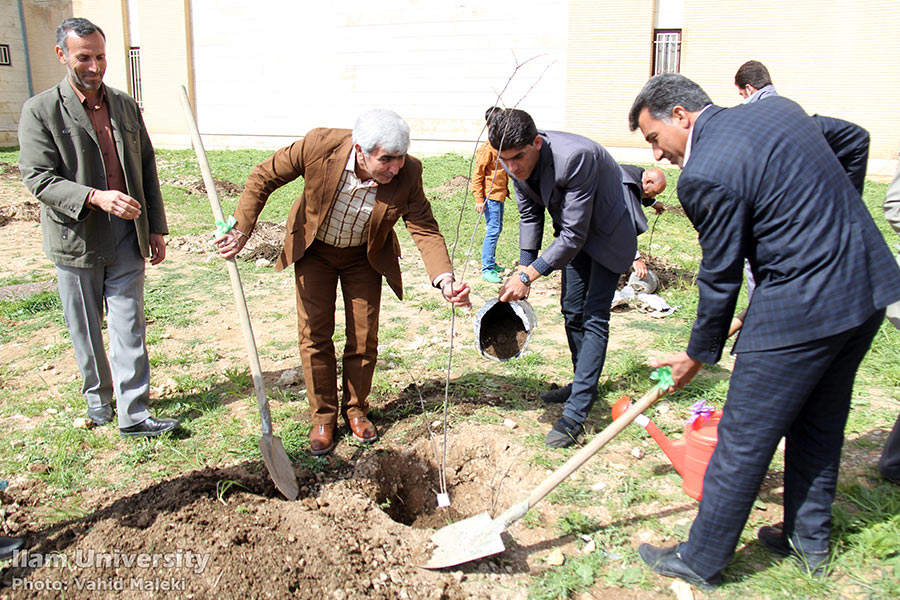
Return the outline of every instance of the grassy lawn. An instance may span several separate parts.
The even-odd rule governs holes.
[[[52,378],[56,362],[72,358],[56,292],[44,291],[25,298],[0,301],[0,342],[17,354],[0,362],[0,380],[5,392],[0,414],[9,423],[26,420],[33,426],[9,426],[0,449],[2,479],[22,474],[46,487],[53,501],[44,514],[47,522],[84,515],[83,501],[198,468],[257,458],[258,422],[243,349],[221,346],[218,335],[238,325],[221,321],[219,308],[232,303],[227,275],[221,264],[196,258],[187,265],[167,261],[148,276],[146,303],[155,415],[180,417],[188,434],[127,442],[108,429],[73,429],[72,418],[84,412],[79,379]],[[780,520],[780,491],[766,486],[742,536],[743,547],[725,573],[728,584],[711,596],[725,598],[900,598],[900,487],[880,480],[873,465],[900,408],[900,332],[885,322],[857,375],[834,519],[832,577],[808,578],[787,562],[773,562],[754,541],[756,527]],[[572,555],[562,566],[548,566],[530,577],[529,596],[544,599],[575,597],[580,590],[612,595],[623,589],[649,593],[659,584],[635,553],[641,535],[685,539],[691,520],[683,515],[661,517],[671,506],[685,506],[678,478],[658,461],[636,462],[624,471],[596,457],[584,470],[612,478],[615,484],[595,490],[582,478],[566,481],[546,500],[558,515],[551,526],[560,536],[574,536],[579,547],[592,542],[600,551]],[[697,291],[693,281],[701,256],[695,233],[685,216],[671,210],[660,217],[649,216],[652,229],[638,239],[641,252],[662,259],[680,278],[661,294],[678,311],[664,320],[614,318],[612,335],[635,341],[609,352],[593,419],[599,429],[609,422],[608,407],[625,393],[638,397],[650,386],[645,359],[685,348],[696,311]],[[451,311],[428,290],[421,291],[422,275],[404,275],[408,298],[381,325],[381,352],[373,388],[375,417],[397,419],[416,414],[419,406],[396,402],[404,385],[421,375],[439,381],[446,364],[446,350],[430,339],[442,336]],[[572,372],[557,305],[549,301],[538,313],[541,332],[523,359],[487,367],[472,347],[456,347],[451,394],[458,399],[503,395],[503,414],[533,422],[534,396],[550,382],[564,382]],[[450,154],[424,159],[425,188],[460,273],[464,267],[477,295],[484,299],[497,290],[481,283],[478,264],[484,228],[471,206],[471,194],[458,187],[445,194],[440,187],[468,173],[469,157]],[[261,331],[285,330],[283,335],[256,336],[262,357],[278,364],[295,359],[292,277],[241,262],[247,299],[260,307],[252,318]],[[206,196],[186,192],[184,182],[201,179],[192,151],[158,150],[158,162],[172,237],[209,234],[211,220]],[[302,390],[270,389],[274,420],[291,460],[316,473],[328,468],[328,461],[306,453],[307,403]],[[721,407],[729,385],[726,365],[703,369],[691,385],[648,413],[666,433],[679,438],[683,425],[678,415],[700,398]],[[210,151],[209,158],[215,177],[242,186],[252,169],[269,151]],[[541,441],[545,426],[535,424],[518,441],[530,448],[534,469],[552,469],[562,464],[575,450],[547,453]],[[518,213],[509,201],[496,260],[509,268],[518,261]],[[274,193],[260,219],[280,223],[303,186],[299,180]],[[880,213],[887,185],[869,181],[863,199],[892,247],[898,240]],[[0,274],[0,286],[52,279],[52,269],[37,266]],[[627,453],[632,446],[647,447],[647,454],[662,455],[643,430],[632,426],[619,435]],[[495,406],[486,406],[471,416],[451,412],[451,418],[503,422]],[[548,513],[533,510],[520,524],[526,528],[548,526]],[[669,169],[664,203],[674,207],[678,170]],[[404,259],[418,255],[409,235],[398,225]],[[0,149],[0,161],[15,163],[16,149]],[[471,315],[457,314],[458,327],[471,329]],[[770,470],[779,478],[783,455],[778,452]],[[221,198],[226,215],[237,202],[234,196]],[[421,349],[407,349],[417,335],[423,340]],[[606,507],[608,518],[595,515],[596,506]],[[552,240],[548,225],[544,247]]]

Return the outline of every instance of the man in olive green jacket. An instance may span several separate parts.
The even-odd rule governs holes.
[[[179,426],[175,419],[156,419],[149,414],[149,363],[146,350],[143,296],[145,259],[156,265],[165,258],[164,234],[168,233],[153,150],[138,107],[129,95],[101,84],[106,67],[105,37],[101,29],[84,19],[66,19],[57,29],[57,54],[68,75],[56,86],[26,101],[19,124],[20,168],[25,186],[40,200],[44,252],[56,266],[61,302],[83,379],[83,392],[88,403],[88,416],[97,426],[112,421],[111,399],[115,394],[120,432],[124,436],[155,436]],[[106,358],[101,327],[106,307],[111,361]]]

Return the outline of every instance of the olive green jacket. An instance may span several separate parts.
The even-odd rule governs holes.
[[[40,202],[44,253],[57,265],[86,268],[107,265],[117,258],[109,214],[84,206],[91,189],[107,190],[105,168],[96,134],[84,108],[68,80],[64,78],[61,83],[31,98],[24,104],[18,130],[20,150],[19,164],[24,184]],[[141,204],[141,215],[134,221],[142,256],[150,257],[149,233],[167,234],[168,230],[158,179],[153,149],[136,102],[124,92],[105,86],[114,140],[119,160],[125,175],[127,193]]]

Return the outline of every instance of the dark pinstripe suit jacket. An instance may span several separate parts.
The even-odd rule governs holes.
[[[736,352],[767,350],[820,339],[862,324],[875,311],[900,298],[900,273],[883,238],[853,185],[864,177],[864,160],[848,173],[841,167],[860,155],[860,145],[868,145],[868,133],[847,121],[809,117],[796,103],[782,96],[728,109],[711,106],[698,117],[693,130],[691,153],[678,182],[678,197],[698,233],[703,253],[698,279],[700,298],[687,354],[709,364],[719,360],[742,280],[742,261],[749,258],[757,284],[737,347]]]

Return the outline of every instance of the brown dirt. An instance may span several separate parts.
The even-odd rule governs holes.
[[[501,360],[506,360],[516,356],[523,349],[527,336],[525,325],[508,303],[499,302],[484,314],[482,318],[480,332],[480,344],[486,353]]]
[[[207,192],[205,184],[202,178],[194,178],[186,180],[176,179],[166,179],[160,183],[181,188],[190,194],[206,196]],[[217,194],[219,198],[239,196],[243,190],[242,186],[227,180],[214,179]]]
[[[438,187],[433,189],[433,191],[443,196],[450,196],[458,192],[465,190],[469,185],[469,180],[467,177],[459,175],[452,178],[444,184]]]
[[[483,582],[467,581],[467,573],[509,573],[498,559],[484,559],[480,566],[464,568],[456,574],[419,568],[431,556],[430,528],[485,510],[495,511],[515,501],[523,483],[532,483],[523,463],[521,447],[513,447],[487,432],[496,426],[465,426],[472,431],[454,431],[453,435],[480,442],[454,445],[448,455],[448,482],[454,503],[447,509],[437,509],[435,493],[436,468],[430,442],[424,434],[417,442],[402,448],[385,447],[319,474],[297,468],[301,491],[297,503],[281,499],[260,462],[243,463],[229,468],[210,467],[151,485],[136,493],[106,502],[84,518],[62,521],[28,537],[30,555],[65,555],[69,565],[34,567],[23,559],[4,570],[3,581],[11,598],[59,598],[61,586],[67,598],[97,598],[97,589],[87,589],[95,581],[124,598],[146,598],[145,585],[173,585],[179,597],[206,598],[482,598],[518,598],[522,592],[486,589]],[[88,563],[91,553],[122,557],[159,553],[157,567],[140,568],[119,563]],[[527,568],[526,555],[504,552],[503,565],[515,565],[516,572]],[[208,563],[188,562],[188,551]],[[220,493],[222,482],[235,482],[224,494]],[[57,589],[39,589],[43,582],[53,582]],[[24,505],[19,511],[28,513],[37,507]],[[175,562],[179,552],[184,562]]]
[[[17,204],[4,206],[0,206],[0,228],[15,220],[36,222],[40,222],[40,206],[37,201],[27,200]]]

